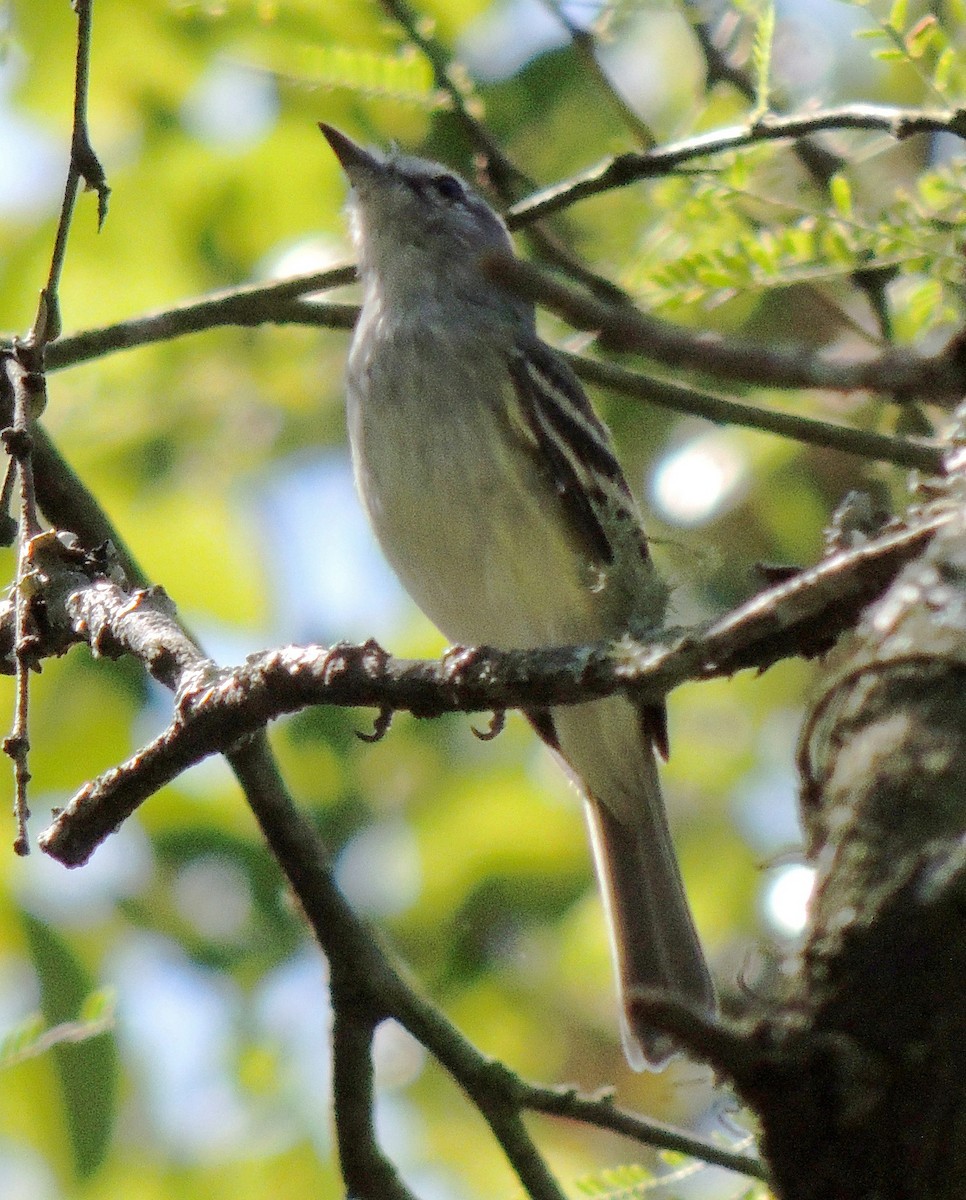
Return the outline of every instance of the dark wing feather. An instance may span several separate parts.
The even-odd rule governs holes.
[[[609,434],[591,406],[581,386],[569,367],[543,343],[535,338],[522,345],[510,360],[509,368],[527,431],[539,454],[549,469],[557,492],[577,533],[582,537],[594,561],[606,566],[614,561],[615,548],[604,521],[605,513],[612,519],[625,519],[632,528],[641,530],[632,495],[613,450]],[[647,558],[646,540],[640,531],[640,552]]]
[[[639,534],[640,554],[647,559],[647,546],[630,490],[613,450],[609,434],[591,406],[581,386],[565,362],[535,338],[520,349],[510,360],[510,372],[520,405],[527,432],[538,454],[550,469],[555,487],[573,524],[597,562],[611,564],[616,553],[602,518],[607,509],[613,518],[626,520]],[[664,758],[668,755],[667,717],[664,704],[641,706],[640,715],[642,731]],[[547,710],[531,710],[525,713],[542,740],[555,750],[560,750],[551,712]]]

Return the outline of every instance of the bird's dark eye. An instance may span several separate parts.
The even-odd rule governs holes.
[[[432,184],[439,195],[446,200],[452,202],[462,199],[464,195],[463,188],[458,179],[448,173],[433,178]]]

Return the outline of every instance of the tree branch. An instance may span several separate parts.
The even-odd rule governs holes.
[[[13,494],[14,479],[19,480],[19,502],[17,574],[14,588],[16,623],[15,649],[17,688],[12,733],[3,741],[3,750],[14,762],[16,835],[13,848],[18,855],[29,854],[27,787],[30,778],[28,760],[29,667],[35,650],[27,630],[29,547],[39,531],[35,485],[32,427],[46,404],[45,353],[48,342],[59,335],[61,327],[58,292],[76,198],[81,179],[97,190],[99,226],[105,218],[109,191],[103,170],[92,147],[87,126],[87,101],[93,0],[75,0],[78,25],[75,64],[73,118],[70,159],[46,284],[41,291],[32,327],[24,339],[12,339],[10,347],[2,351],[0,394],[4,407],[3,440],[8,459],[3,485],[3,544],[10,544],[7,508]]]
[[[333,1067],[333,1108],[340,1165],[348,1194],[361,1200],[416,1200],[415,1196],[404,1184],[392,1164],[381,1152],[375,1133],[372,1040],[380,1017],[372,1011],[365,997],[359,997],[353,979],[340,970],[330,971],[330,992],[333,1010],[332,1043]]]
[[[768,1177],[767,1169],[759,1160],[651,1119],[618,1107],[609,1092],[601,1096],[584,1096],[572,1088],[554,1089],[523,1084],[520,1103],[529,1110],[580,1122],[616,1133],[645,1145],[692,1156],[710,1164],[766,1181]]]
[[[720,425],[732,425],[770,433],[875,461],[886,462],[932,474],[942,473],[944,452],[941,445],[923,439],[894,437],[760,407],[631,371],[609,362],[563,352],[576,374],[586,382],[675,411],[706,419]]]
[[[236,745],[228,757],[273,855],[283,871],[335,976],[341,971],[376,1014],[393,1017],[436,1058],[478,1105],[507,1154],[514,1155],[517,1174],[528,1180],[532,1195],[550,1197],[551,1179],[541,1192],[542,1163],[516,1113],[529,1106],[524,1084],[503,1067],[499,1071],[406,980],[370,928],[355,915],[334,883],[318,833],[290,797],[262,731]],[[187,677],[200,678],[213,667],[173,619],[170,602],[159,589],[127,598],[109,631],[96,622],[85,633],[97,651],[111,654],[123,648],[127,639],[153,628],[155,636],[146,635],[142,658],[151,673],[171,688]],[[68,598],[89,585],[94,560],[83,549],[64,546],[61,538],[43,534],[34,547],[33,570],[50,582],[44,593],[54,637],[71,629],[67,613]],[[86,542],[99,545],[113,529],[91,496],[76,505]],[[721,1147],[684,1135],[688,1152],[715,1162]],[[70,475],[54,507],[67,512],[70,489],[84,486]],[[113,581],[100,576],[94,589],[109,594]],[[648,1144],[647,1129],[642,1126],[627,1135]],[[749,1157],[747,1174],[759,1175],[761,1166]],[[598,1123],[605,1129],[611,1127],[603,1113]],[[653,1144],[665,1145],[659,1128]],[[59,608],[64,613],[63,625],[54,618]],[[136,563],[124,562],[125,568],[137,571]],[[540,1106],[539,1089],[532,1107]],[[8,628],[8,620],[0,622],[0,631]],[[0,651],[9,655],[9,644]]]
[[[267,323],[317,325],[351,330],[357,317],[359,306],[347,304],[323,304],[307,300],[307,296],[353,282],[357,276],[354,265],[348,264],[320,272],[314,272],[265,284],[253,284],[227,289],[109,326],[63,337],[49,347],[47,358],[49,370],[57,370],[112,353],[226,325],[250,327]]]
[[[46,284],[41,294],[37,315],[27,341],[40,349],[59,336],[61,325],[58,290],[66,252],[66,247],[78,190],[82,181],[98,193],[98,228],[102,225],[106,215],[110,191],[101,165],[91,143],[87,122],[87,102],[92,25],[93,0],[75,0],[74,6],[78,21],[71,151],[64,195]]]
[[[24,344],[18,347],[19,353],[5,353],[0,360],[3,377],[1,391],[12,400],[12,425],[3,429],[2,440],[8,459],[6,478],[11,484],[15,476],[19,484],[16,579],[13,591],[11,645],[16,677],[16,695],[11,733],[3,740],[3,751],[13,761],[15,789],[14,810],[16,831],[13,847],[16,854],[24,856],[30,852],[27,825],[29,814],[27,790],[29,781],[29,676],[37,644],[31,632],[29,582],[31,569],[30,548],[32,540],[39,532],[33,465],[33,440],[31,433],[35,402],[42,403],[45,397],[43,373],[28,368],[38,357],[38,351]]]
[[[299,292],[338,286],[354,278],[354,267],[348,266],[265,285],[249,285],[220,292],[123,322],[61,338],[48,349],[48,368],[59,369],[120,351],[225,325],[293,324],[351,330],[358,315],[358,305],[325,303],[299,298]],[[668,409],[723,424],[754,429],[874,460],[934,473],[941,468],[941,447],[923,439],[893,437],[763,408],[637,373],[609,362],[561,351],[581,379]],[[620,329],[630,314],[646,325],[649,357],[672,364],[699,364],[707,358],[711,372],[719,356],[745,364],[745,371],[776,375],[791,361],[795,373],[827,373],[850,369],[804,351],[793,354],[727,342],[680,329],[621,307]],[[559,282],[541,273],[518,280],[511,266],[509,283],[581,324],[592,324],[592,317],[613,316],[613,308],[588,310],[586,298],[571,292],[561,295]],[[949,390],[960,367],[958,341],[930,360],[896,352],[860,366],[885,378],[892,362],[902,360],[907,378],[922,366],[927,378],[940,379]],[[42,431],[38,431],[37,454],[48,464],[51,490],[62,471],[69,469]],[[70,523],[47,513],[54,525],[63,528]],[[501,259],[495,269],[502,275],[506,264]],[[70,489],[71,504],[77,499],[75,489]]]
[[[782,115],[767,114],[750,124],[715,130],[642,152],[628,152],[608,158],[569,179],[546,188],[511,207],[505,215],[511,228],[563,210],[583,199],[646,179],[668,175],[686,163],[769,141],[800,139],[819,132],[853,130],[883,132],[900,141],[919,133],[950,133],[962,138],[966,137],[966,110],[931,111],[872,104],[850,104],[802,114]]]
[[[395,660],[373,642],[360,646],[282,648],[251,656],[244,666],[226,671],[205,657],[179,626],[168,598],[158,590],[130,594],[111,579],[86,577],[87,565],[73,558],[64,566],[62,546],[48,535],[33,554],[34,594],[43,596],[44,623],[57,653],[71,640],[87,640],[96,654],[132,654],[177,695],[175,718],[166,730],[129,760],[82,787],[40,839],[45,851],[68,865],[78,865],[146,799],[193,764],[215,752],[230,753],[277,716],[319,703],[408,711],[418,716],[571,704],[629,689],[642,700],[659,699],[685,681],[731,674],[745,667],[763,668],[783,656],[824,652],[909,557],[920,550],[949,517],[942,513],[926,523],[832,555],[820,564],[766,591],[703,630],[667,631],[663,641],[505,652],[485,648],[451,653],[438,662]]]
[[[966,337],[958,335],[940,352],[929,357],[891,349],[867,360],[839,363],[805,348],[788,349],[770,348],[705,333],[696,335],[624,306],[612,306],[564,284],[533,265],[507,255],[492,256],[487,265],[495,279],[525,298],[547,306],[577,328],[596,331],[601,347],[618,352],[636,352],[670,367],[679,367],[762,386],[792,387],[846,391],[867,390],[887,394],[899,401],[915,398],[951,405],[966,391]]]

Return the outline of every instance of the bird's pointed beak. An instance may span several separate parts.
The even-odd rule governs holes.
[[[336,128],[323,122],[319,122],[319,129],[328,142],[343,169],[351,182],[356,182],[361,173],[374,171],[379,165],[378,160],[373,155]]]

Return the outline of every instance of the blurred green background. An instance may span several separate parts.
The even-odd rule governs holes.
[[[0,1197],[308,1197],[340,1194],[329,1121],[326,977],[225,764],[207,762],[153,799],[78,872],[8,854],[0,895]],[[365,0],[192,3],[96,0],[90,128],[113,190],[107,223],[97,234],[93,196],[79,201],[61,293],[66,332],[96,327],[216,289],[347,260],[342,180],[314,125],[321,118],[368,142],[399,144],[473,173],[472,151],[424,62],[379,4]],[[476,1044],[534,1080],[617,1086],[620,1102],[710,1133],[736,1131],[705,1070],[679,1061],[662,1076],[632,1076],[620,1055],[606,939],[576,797],[518,717],[494,743],[478,743],[466,718],[419,722],[401,715],[381,744],[362,745],[368,714],[319,709],[276,724],[271,735],[290,785],[330,846],[344,891],[389,937],[425,987]],[[375,549],[353,497],[342,424],[343,331],[223,329],[116,355],[53,375],[45,424],[147,568],[222,662],[282,642],[376,638],[395,654],[436,655],[443,643],[402,595]],[[833,205],[787,148],[772,145],[582,203],[555,226],[582,257],[668,319],[781,344],[802,339],[849,354],[875,345],[882,332],[850,273],[869,258],[890,267],[887,295],[896,337],[932,346],[957,315],[961,189],[955,149],[867,136],[836,141],[848,158]],[[791,661],[757,677],[683,688],[670,699],[672,758],[663,776],[687,888],[727,1005],[769,986],[771,965],[801,926],[804,877],[788,853],[798,845],[792,752],[813,668]],[[903,497],[902,475],[772,437],[723,429],[604,394],[598,397],[675,588],[673,621],[702,620],[752,592],[755,562],[808,563],[820,552],[822,524],[846,490],[873,481]],[[532,179],[548,184],[635,144],[631,131],[548,7],[535,0],[438,0],[419,4],[423,26],[459,62],[468,102]],[[0,78],[0,329],[27,329],[46,273],[69,140],[76,24],[66,0],[8,3]],[[85,780],[119,761],[166,723],[171,702],[128,663],[97,662],[78,649],[33,681],[32,834]],[[389,1025],[378,1036],[379,1125],[386,1149],[421,1196],[441,1200],[517,1195],[517,1186],[479,1117],[410,1037]],[[882,57],[853,31],[882,29],[888,11],[806,0],[779,9],[771,73],[790,101],[951,101],[961,72],[959,11],[947,5],[942,30],[955,57],[938,79],[939,46]],[[704,68],[686,6],[588,2],[567,7],[571,20],[594,27],[604,74],[663,141],[742,120],[750,104],[727,84],[704,91]],[[567,1187],[646,1154],[624,1142],[562,1122],[538,1121],[540,1142]],[[889,430],[889,410],[865,397],[755,395],[809,414]],[[109,1032],[41,1054],[35,1040],[44,1027],[109,1018]],[[741,1195],[742,1181],[704,1168],[674,1186],[689,1195]],[[578,349],[584,341],[546,319],[547,337]],[[756,13],[741,5],[738,40],[749,40]]]

